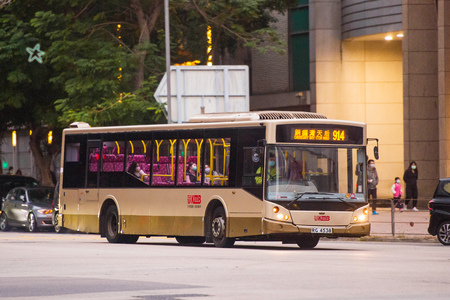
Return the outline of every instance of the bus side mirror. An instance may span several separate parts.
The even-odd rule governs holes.
[[[379,159],[379,155],[378,146],[375,146],[374,149],[374,156],[377,161]]]

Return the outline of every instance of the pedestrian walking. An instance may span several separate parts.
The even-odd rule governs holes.
[[[411,161],[409,166],[407,170],[406,169],[404,174],[403,179],[406,185],[405,207],[403,208],[406,210],[409,203],[410,199],[413,199],[412,204],[413,208],[411,209],[414,211],[418,211],[417,207],[418,189],[417,187],[418,173],[417,165],[415,161]]]

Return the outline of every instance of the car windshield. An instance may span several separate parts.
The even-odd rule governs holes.
[[[28,195],[30,203],[31,202],[52,203],[53,199],[54,190],[51,188],[47,188],[43,189],[32,189],[28,190]]]
[[[268,148],[266,168],[266,200],[291,201],[300,201],[308,199],[336,199],[365,202],[363,186],[365,161],[366,159],[365,152],[363,147],[355,148],[351,148],[292,146],[273,146]]]

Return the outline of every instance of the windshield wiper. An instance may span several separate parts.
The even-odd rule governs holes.
[[[305,195],[332,195],[331,193],[319,192],[303,192],[299,194],[295,199],[288,203],[287,207],[291,207],[289,206],[294,203],[300,199]]]
[[[356,205],[345,200],[343,200],[345,199],[341,197],[337,197],[335,198],[322,198],[325,199],[336,199],[344,203],[348,206],[354,211],[357,209]]]
[[[291,207],[289,206],[294,203],[300,199],[305,195],[315,194],[320,195],[333,195],[332,193],[320,192],[304,192],[300,194],[299,194],[297,198],[288,203],[287,207]],[[341,197],[335,197],[333,198],[329,197],[325,197],[321,199],[325,199],[327,200],[331,199],[335,199],[340,201],[344,203],[352,209],[353,211],[357,209],[356,205],[355,205],[352,203],[348,202]]]

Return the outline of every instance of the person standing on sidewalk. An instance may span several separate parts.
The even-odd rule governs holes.
[[[377,186],[379,181],[377,171],[375,167],[375,161],[371,158],[368,162],[367,177],[368,199],[372,198],[372,214],[374,215],[378,215],[378,211],[377,213],[376,208],[377,202],[376,204],[377,192]]]
[[[403,195],[401,184],[401,181],[399,177],[395,177],[395,181],[391,188],[391,192],[393,193],[394,204],[394,208],[395,207],[399,208],[399,211],[402,212],[401,196]]]
[[[417,186],[418,172],[417,165],[415,161],[411,161],[410,164],[409,168],[405,171],[403,178],[404,182],[405,180],[406,188],[405,205],[404,209],[407,210],[407,206],[409,203],[410,199],[413,199],[413,211],[418,211],[417,207],[418,190]]]

